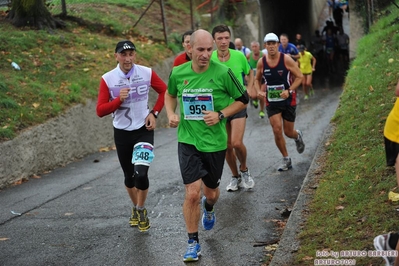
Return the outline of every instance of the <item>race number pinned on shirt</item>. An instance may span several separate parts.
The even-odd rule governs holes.
[[[184,119],[189,120],[203,120],[204,113],[203,115],[202,110],[212,111],[214,110],[213,103],[213,98],[212,94],[183,94],[182,96],[182,100],[184,111]]]
[[[281,98],[280,94],[284,91],[285,88],[283,84],[279,85],[267,85],[267,91],[268,101],[270,102],[274,102],[283,101],[286,99]]]
[[[150,166],[150,165],[154,158],[153,145],[149,143],[145,142],[139,142],[134,146],[133,151],[132,160],[132,164]]]

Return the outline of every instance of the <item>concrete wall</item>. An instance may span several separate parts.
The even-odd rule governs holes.
[[[326,0],[298,1],[291,1],[259,0],[248,0],[236,4],[237,15],[233,29],[232,38],[238,37],[242,38],[245,46],[250,46],[251,41],[256,40],[263,44],[263,37],[269,32],[273,32],[277,34],[286,33],[293,39],[296,33],[301,33],[304,40],[309,40],[314,31],[317,27],[319,22],[320,16],[326,5]]]
[[[81,104],[73,107],[63,114],[56,118],[51,120],[46,123],[29,129],[23,132],[13,140],[0,143],[0,188],[4,187],[17,181],[23,179],[27,179],[34,174],[39,174],[53,169],[57,167],[61,167],[73,161],[106,147],[114,146],[113,135],[112,119],[111,115],[101,118],[97,117],[95,110],[96,106],[96,100],[88,100],[86,104]],[[164,81],[167,81],[174,58],[169,58],[153,68]],[[157,119],[158,127],[164,127],[167,123],[167,118],[163,110]],[[157,96],[157,93],[150,93],[150,106],[154,104]]]

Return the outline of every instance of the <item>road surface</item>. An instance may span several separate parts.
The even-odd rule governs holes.
[[[150,170],[150,189],[146,204],[152,227],[147,233],[140,233],[137,228],[129,228],[128,223],[131,207],[123,183],[123,176],[115,151],[96,153],[23,184],[0,191],[0,265],[16,265],[184,265],[182,257],[188,244],[182,212],[184,190],[178,166],[177,153],[176,129],[156,129],[155,140],[155,158]],[[258,110],[248,106],[249,114],[244,141],[248,151],[248,164],[255,181],[255,188],[250,191],[229,192],[225,190],[231,175],[227,163],[222,177],[220,198],[215,207],[217,222],[212,231],[204,231],[200,225],[199,235],[203,253],[200,260],[192,265],[260,265],[265,256],[264,245],[278,240],[282,232],[278,230],[278,224],[287,220],[280,214],[286,209],[292,208],[320,141],[338,105],[344,79],[335,77],[321,77],[314,80],[315,96],[305,102],[300,91],[296,127],[303,131],[306,148],[304,154],[298,154],[293,140],[287,139],[287,146],[294,168],[283,173],[276,170],[282,158],[276,146],[268,119],[258,119]]]

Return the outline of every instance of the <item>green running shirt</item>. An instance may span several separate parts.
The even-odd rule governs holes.
[[[241,83],[243,85],[244,85],[243,80],[243,75],[247,75],[249,74],[251,69],[249,64],[246,58],[242,52],[237,50],[229,49],[230,55],[230,59],[225,62],[221,62],[218,58],[217,54],[217,50],[214,50],[212,53],[211,59],[224,65],[225,65],[231,69],[237,78]]]
[[[201,110],[203,109],[215,111],[219,111],[230,105],[230,99],[236,99],[242,96],[245,92],[243,85],[235,76],[229,68],[217,62],[210,60],[208,69],[202,73],[197,73],[192,70],[192,61],[188,62],[173,68],[169,78],[168,87],[168,93],[173,96],[178,98],[180,110],[180,120],[177,133],[178,137],[178,142],[194,145],[200,152],[212,152],[221,151],[227,149],[227,142],[226,119],[224,119],[215,125],[211,126],[207,126],[203,120]]]

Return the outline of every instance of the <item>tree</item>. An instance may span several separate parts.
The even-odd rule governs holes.
[[[19,27],[27,26],[39,29],[44,29],[48,28],[50,29],[61,28],[65,27],[65,23],[61,20],[54,17],[52,15],[45,5],[45,0],[13,0],[11,5],[11,9],[7,16],[7,20],[8,18],[14,26]]]

